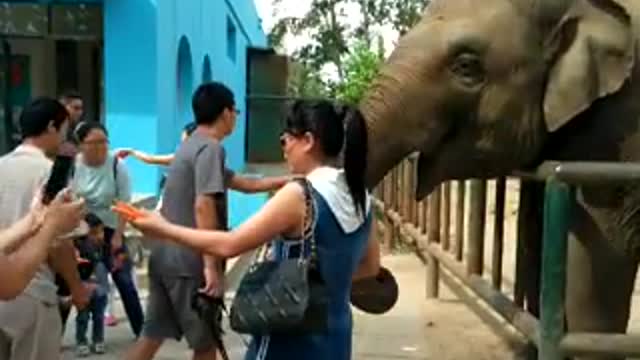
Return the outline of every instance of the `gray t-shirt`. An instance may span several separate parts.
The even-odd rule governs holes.
[[[216,211],[218,215],[218,223],[222,228],[227,229],[227,186],[234,173],[225,167],[225,151],[220,143],[196,131],[191,137],[181,144],[169,169],[164,189],[163,202],[160,212],[170,222],[184,226],[195,228],[196,224],[194,205],[197,196],[202,195],[213,196],[216,200]],[[202,254],[190,248],[170,242],[157,242],[152,247],[149,268],[150,273],[165,276],[190,277],[203,277],[203,267]]]

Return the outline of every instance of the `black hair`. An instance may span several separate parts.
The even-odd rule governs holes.
[[[348,187],[357,210],[360,214],[364,215],[366,211],[366,191],[365,178],[368,143],[365,119],[357,108],[349,105],[337,104],[327,100],[297,100],[292,105],[285,121],[285,132],[289,133],[294,136],[302,136],[308,131],[318,140],[322,151],[326,157],[337,158],[344,147],[344,168]]]
[[[233,110],[235,106],[235,101],[233,93],[228,87],[221,83],[217,82],[209,82],[201,85],[197,88],[193,96],[192,103],[193,113],[195,117],[195,123],[198,125],[212,125],[219,117],[225,109]]]
[[[92,213],[88,213],[85,217],[85,219],[84,219],[88,226],[92,229],[103,225],[103,223],[101,219],[94,214]]]
[[[192,135],[195,130],[196,130],[198,125],[194,122],[191,122],[189,123],[183,127],[183,131],[187,136],[188,137]]]
[[[64,123],[68,118],[69,114],[65,108],[61,103],[54,99],[46,97],[41,97],[35,99],[25,106],[19,118],[19,123],[21,134],[23,139],[38,136],[44,134],[47,130],[51,122],[56,130],[60,130]]]
[[[105,127],[101,123],[94,121],[82,121],[76,125],[75,129],[74,129],[73,133],[75,140],[79,143],[83,142],[92,130],[101,130],[108,138],[108,133]]]
[[[81,94],[76,90],[69,89],[62,92],[58,98],[59,100],[65,104],[73,100],[83,100],[83,98]]]

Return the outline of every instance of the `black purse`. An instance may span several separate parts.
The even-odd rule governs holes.
[[[314,235],[316,220],[315,204],[311,195],[310,185],[306,179],[296,179],[304,188],[306,207],[305,221],[299,258],[284,259],[280,261],[266,260],[254,263],[243,277],[238,288],[230,310],[230,325],[233,330],[239,333],[255,335],[321,333],[326,332],[328,317],[328,292],[317,265],[317,250]],[[305,256],[306,245],[310,247],[309,256]]]

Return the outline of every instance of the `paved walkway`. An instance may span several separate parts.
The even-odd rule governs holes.
[[[387,314],[380,316],[370,316],[354,310],[354,359],[388,360],[409,359],[448,360],[485,359],[497,360],[513,358],[506,343],[492,333],[493,332],[447,289],[443,287],[440,300],[432,301],[424,301],[424,269],[420,262],[412,255],[396,255],[385,257],[382,262],[393,271],[400,284],[400,299],[395,308]],[[108,354],[91,358],[109,360],[122,359],[122,354],[134,341],[126,321],[121,321],[117,327],[107,328],[107,344]],[[166,343],[156,360],[188,359],[189,355],[185,344],[172,341]],[[238,334],[228,334],[226,338],[232,360],[241,359],[245,348]],[[64,359],[73,359],[73,321],[71,321],[64,342],[67,348]]]

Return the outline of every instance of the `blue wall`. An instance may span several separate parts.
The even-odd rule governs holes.
[[[240,113],[235,132],[224,143],[227,153],[228,166],[237,171],[244,169],[246,122],[245,98],[247,77],[247,47],[265,47],[266,40],[253,0],[160,0],[105,0],[105,93],[106,119],[113,147],[134,147],[152,153],[169,153],[174,151],[178,143],[182,126],[191,120],[190,95],[203,80],[205,59],[209,58],[211,79],[223,82],[233,90]],[[134,191],[140,193],[156,193],[161,169],[127,160],[134,183]],[[264,203],[266,195],[244,195],[231,192],[230,197],[230,220],[234,226]],[[235,46],[228,47],[229,34],[235,33]]]
[[[157,43],[156,30],[158,26],[155,1],[142,0],[112,1],[108,0],[104,2],[104,29],[105,33],[104,50],[104,80],[105,90],[104,95],[106,118],[106,124],[108,128],[112,147],[133,147],[154,153],[158,148],[160,123],[157,114],[157,57]],[[158,182],[158,169],[152,166],[144,165],[136,161],[126,161],[132,175],[135,192],[154,193]]]

